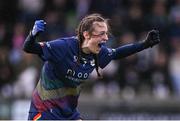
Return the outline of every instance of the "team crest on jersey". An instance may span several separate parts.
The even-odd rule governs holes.
[[[87,60],[84,58],[82,58],[83,64],[84,67],[87,63]]]
[[[90,64],[91,66],[95,66],[95,60],[93,58],[90,62]],[[85,58],[82,58],[83,64],[84,67],[88,62]],[[73,57],[73,62],[77,62],[78,61],[78,57],[76,56]]]
[[[95,66],[95,60],[94,59],[90,61],[90,65],[93,66]]]

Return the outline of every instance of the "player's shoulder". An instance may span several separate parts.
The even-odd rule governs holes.
[[[73,36],[69,37],[61,37],[54,40],[48,41],[47,44],[58,46],[71,46],[77,43],[77,37]]]
[[[115,52],[115,49],[107,47],[106,45],[102,45],[101,48],[101,52],[100,50],[99,56],[108,55],[108,56],[111,55]]]
[[[74,51],[78,49],[78,40],[77,36],[72,36],[70,37],[62,38],[63,42],[64,40],[66,44],[67,44],[68,48],[73,50]]]
[[[103,54],[103,53],[108,51],[108,49],[106,45],[102,45],[101,48],[99,55]]]
[[[73,36],[69,37],[64,37],[58,38],[55,40],[52,41],[60,44],[66,43],[67,44],[72,44],[77,43],[77,37],[76,36]]]
[[[67,42],[65,43],[72,44],[77,44],[78,41],[77,36],[72,36],[70,37],[60,38],[65,41]]]

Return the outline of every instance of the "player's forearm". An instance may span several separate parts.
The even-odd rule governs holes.
[[[126,57],[133,54],[143,50],[147,48],[143,45],[145,44],[141,42],[136,42],[138,43],[129,44],[119,47],[115,49],[116,51],[115,50],[115,54],[113,58],[114,59],[119,59],[125,57]]]
[[[33,35],[32,37],[31,31],[30,33],[27,37],[24,42],[23,49],[25,52],[30,53],[41,55],[43,53],[42,50],[41,45],[35,41],[35,37]]]

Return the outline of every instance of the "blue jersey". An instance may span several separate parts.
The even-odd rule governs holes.
[[[41,44],[43,52],[40,56],[44,62],[41,73],[40,79],[38,83],[36,88],[33,93],[32,104],[29,112],[44,112],[48,111],[57,119],[77,119],[80,117],[78,112],[76,108],[77,107],[78,99],[81,89],[80,85],[85,82],[89,75],[95,68],[95,61],[92,54],[83,54],[81,61],[79,65],[77,64],[78,56],[78,41],[76,37],[72,37],[68,38],[63,38]],[[115,54],[113,49],[109,49],[102,45],[100,52],[98,56],[99,60],[99,67],[103,68],[112,60]]]
[[[77,106],[78,100],[81,90],[81,84],[85,82],[89,75],[95,68],[95,62],[93,54],[82,54],[80,59],[80,63],[78,65],[78,59],[79,45],[77,37],[71,37],[67,38],[62,38],[55,40],[43,43],[40,44],[43,52],[39,55],[44,62],[41,73],[40,79],[33,93],[31,106],[30,111],[31,115],[33,112],[33,115],[41,111],[45,119],[57,119],[55,120],[62,119],[66,120],[69,119],[80,119],[80,115],[76,108]],[[132,44],[128,44],[124,46],[119,47],[115,49],[108,48],[104,45],[102,46],[98,56],[99,67],[104,68],[111,60],[118,59],[125,57],[145,49],[143,43],[136,43]],[[30,51],[29,45],[31,45],[31,42],[27,40],[25,43],[25,48]],[[39,117],[39,113],[38,115],[34,117]]]

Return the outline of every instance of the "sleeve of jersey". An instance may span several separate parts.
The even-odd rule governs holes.
[[[109,62],[113,59],[113,55],[115,50],[110,48],[108,48],[104,46],[101,48],[101,50],[98,56],[99,62],[99,64],[100,68],[104,68],[105,66],[109,64]]]
[[[65,55],[67,51],[67,44],[65,40],[54,40],[52,41],[46,42],[44,43],[40,43],[41,47],[42,47],[43,53],[40,57],[43,59],[41,60],[48,61],[46,60],[50,61],[57,62],[61,60],[62,60],[62,59]]]
[[[107,65],[108,65],[111,60],[115,60],[123,58],[138,52],[144,50],[145,48],[143,44],[144,43],[132,43],[134,44],[129,44],[116,48],[117,49],[108,48],[104,46],[102,48],[99,54],[99,65],[102,69],[103,68]]]
[[[123,58],[136,53],[141,51],[145,49],[144,45],[142,44],[144,43],[139,43],[141,42],[137,43],[129,44],[116,48],[113,53],[112,58],[114,60]]]

